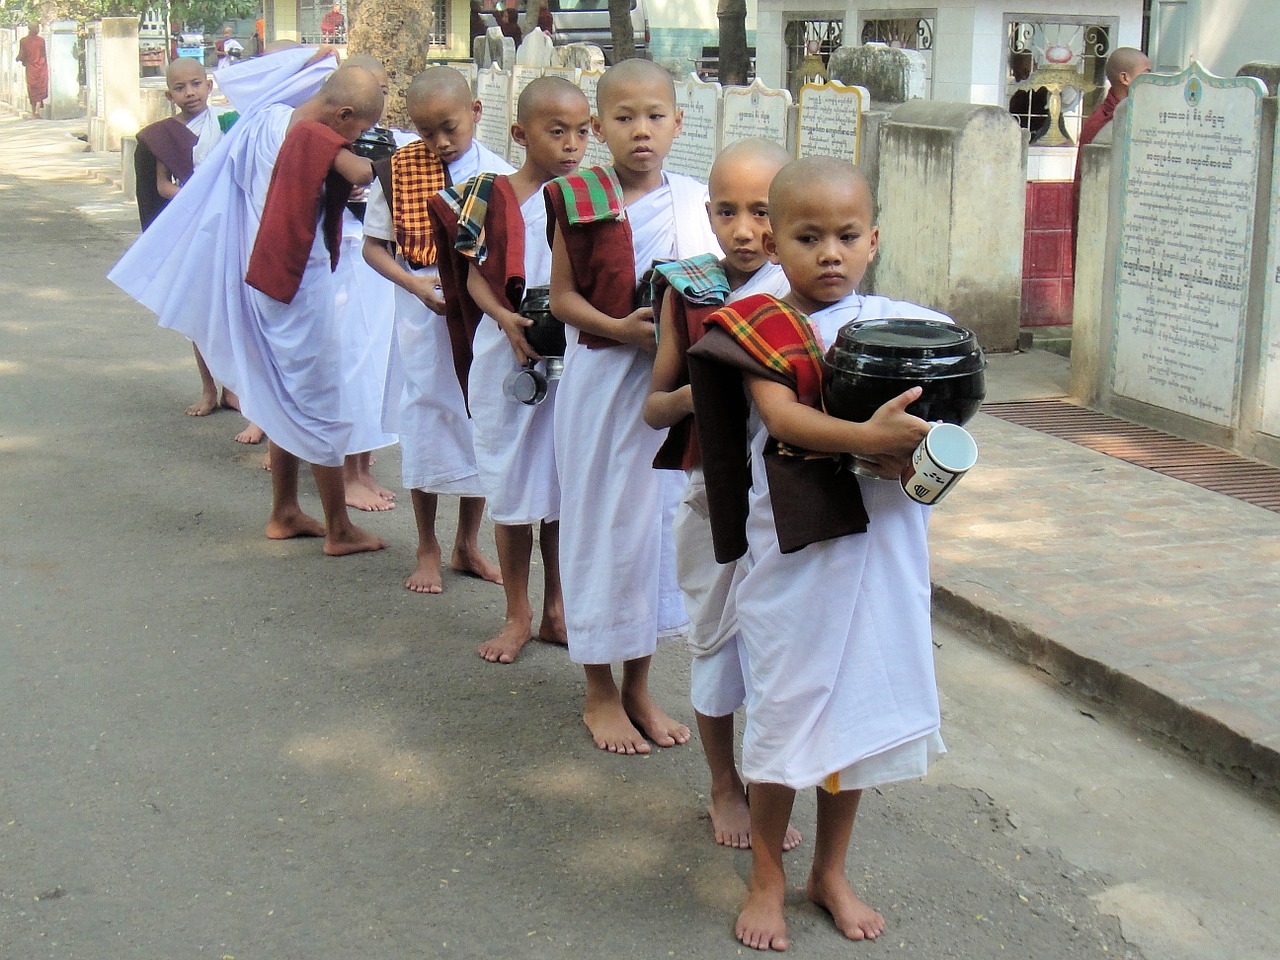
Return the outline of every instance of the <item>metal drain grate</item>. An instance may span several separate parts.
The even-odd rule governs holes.
[[[985,404],[981,410],[988,415],[1050,435],[1151,470],[1275,512],[1280,512],[1280,470],[1214,447],[1185,440],[1060,400],[1038,400]]]

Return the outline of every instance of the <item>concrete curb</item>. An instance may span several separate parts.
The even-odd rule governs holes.
[[[933,607],[936,617],[1015,659],[1040,669],[1062,685],[1111,711],[1115,716],[1182,749],[1204,765],[1258,791],[1269,802],[1280,803],[1280,749],[1257,740],[1205,709],[1186,703],[1129,674],[1080,653],[1064,643],[1027,625],[1015,616],[989,606],[938,580],[933,580]]]

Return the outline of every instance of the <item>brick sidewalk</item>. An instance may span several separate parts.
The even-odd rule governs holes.
[[[936,610],[989,635],[992,642],[1084,694],[1112,704],[1117,713],[1180,744],[1212,766],[1273,793],[1280,787],[1280,515],[982,414],[969,425],[981,447],[981,462],[933,514],[931,537]],[[994,359],[988,372],[990,400],[1032,399],[1053,394],[1052,382],[1065,380],[1065,362],[1038,352]]]

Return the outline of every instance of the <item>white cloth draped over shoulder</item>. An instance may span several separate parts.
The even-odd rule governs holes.
[[[553,429],[555,404],[559,381],[549,381],[546,399],[532,407],[506,397],[502,387],[507,376],[520,369],[507,337],[492,316],[484,314],[476,331],[468,387],[468,399],[473,421],[476,462],[490,518],[498,524],[527,524],[559,518],[561,494],[555,460]],[[551,251],[546,232],[547,209],[541,189],[536,191],[520,205],[524,238],[526,288],[549,286],[551,271]],[[489,224],[486,229],[504,229],[504,224]]]
[[[292,111],[315,94],[336,64],[332,57],[308,65],[314,49],[300,48],[237,64],[217,73],[217,82],[241,115],[166,209],[113,268],[108,278],[158,315],[160,325],[183,333],[198,345],[214,376],[239,393],[244,414],[264,429],[273,441],[305,460],[326,465],[341,464],[351,425],[339,419],[338,381],[330,367],[337,362],[333,326],[333,290],[322,239],[318,236],[299,295],[291,305],[278,304],[246,286],[244,279],[274,163]]]
[[[930,757],[943,751],[931,636],[927,533],[929,509],[907,498],[896,480],[861,480],[861,490],[870,520],[867,532],[814,544],[785,556],[779,549],[762,454],[768,434],[753,409],[751,451],[753,481],[748,522],[749,568],[736,589],[737,620],[746,649],[749,679],[743,745],[743,777],[749,782],[781,783],[797,789],[822,784],[842,791],[925,775]],[[830,344],[841,326],[852,320],[891,317],[948,319],[914,304],[855,294],[809,317],[822,345]]]
[[[616,663],[654,654],[658,639],[683,636],[689,623],[676,578],[672,523],[685,483],[679,471],[654,471],[651,463],[666,434],[645,425],[640,413],[649,390],[653,354],[626,345],[593,350],[578,343],[576,330],[569,326],[565,366],[556,401],[554,442],[561,487],[561,569],[571,661],[586,664]],[[706,187],[699,180],[666,172],[664,186],[636,200],[626,209],[633,233],[633,256],[637,279],[659,258],[683,258],[719,250],[705,213]]]

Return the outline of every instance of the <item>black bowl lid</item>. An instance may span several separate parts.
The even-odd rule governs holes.
[[[842,327],[837,336],[835,347],[841,351],[852,351],[866,355],[907,359],[963,356],[973,353],[977,347],[976,336],[967,328],[943,321],[926,319],[886,318],[853,322]]]

